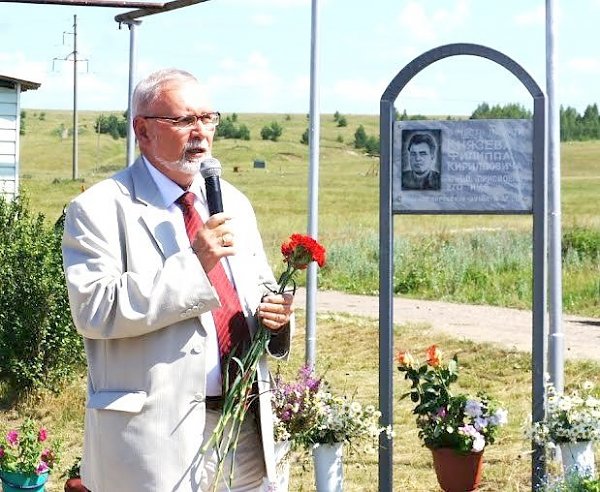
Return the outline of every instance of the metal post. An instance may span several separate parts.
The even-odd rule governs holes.
[[[533,177],[534,181],[533,196],[533,291],[532,330],[532,422],[539,422],[545,420],[546,404],[545,378],[547,370],[547,360],[546,356],[548,336],[547,309],[548,288],[547,281],[548,268],[547,213],[547,148],[545,140],[546,124],[546,102],[544,97],[534,98]],[[542,446],[533,444],[532,465],[532,491],[542,490],[546,480],[546,468],[545,451]]]
[[[133,129],[132,100],[134,88],[135,68],[136,59],[135,54],[135,27],[141,24],[141,20],[131,20],[123,21],[128,25],[130,32],[130,42],[129,65],[128,98],[127,125],[127,143],[126,166],[132,165],[135,159],[135,135]]]
[[[392,206],[392,145],[393,117],[393,101],[382,99],[380,106],[380,194],[379,227],[380,253],[379,266],[380,275],[379,286],[380,293],[379,306],[379,403],[381,414],[381,424],[386,427],[393,425],[393,375],[394,371],[393,360],[393,233]],[[379,435],[379,492],[393,492],[393,441],[385,432]]]
[[[308,235],[317,240],[318,234],[318,198],[319,176],[319,153],[320,125],[318,71],[318,0],[312,0],[311,35],[310,102],[309,125],[309,152],[310,156],[309,177],[309,200]],[[316,358],[316,298],[317,276],[317,266],[313,261],[309,266],[307,272],[306,305],[306,334],[305,361],[308,366],[314,366]]]
[[[74,40],[73,63],[73,139],[72,162],[72,179],[77,181],[78,177],[78,124],[77,101],[77,16],[74,14]]]
[[[550,334],[548,352],[550,378],[557,390],[562,391],[564,387],[564,335],[562,325],[562,294],[561,229],[561,207],[560,198],[561,194],[560,171],[560,119],[559,106],[556,100],[556,26],[554,14],[557,10],[557,0],[546,0],[546,66],[548,113],[548,222],[549,234],[548,244],[549,252],[549,328]]]

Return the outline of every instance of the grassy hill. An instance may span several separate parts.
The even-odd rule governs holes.
[[[530,260],[528,256],[532,220],[530,216],[397,215],[393,226],[398,245],[409,240],[408,250],[427,251],[421,258],[429,262],[409,271],[396,274],[409,277],[410,289],[401,284],[396,286],[398,292],[415,297],[441,299],[457,302],[491,303],[521,308],[530,306]],[[323,272],[321,286],[361,293],[377,292],[377,276],[379,193],[378,158],[368,156],[354,148],[354,132],[362,124],[368,136],[378,136],[379,120],[377,115],[344,115],[348,126],[338,127],[333,115],[322,115],[319,172],[318,236],[331,253],[331,269]],[[255,208],[267,252],[274,265],[279,264],[279,245],[293,232],[306,232],[308,219],[309,147],[300,141],[308,125],[307,115],[291,114],[238,114],[237,124],[245,124],[250,130],[251,140],[218,139],[214,144],[214,154],[223,164],[223,176],[247,194]],[[33,210],[44,213],[49,221],[55,221],[68,201],[86,188],[125,166],[126,141],[95,133],[94,122],[100,113],[82,111],[79,115],[79,180],[72,181],[72,139],[67,133],[72,124],[72,114],[68,111],[27,110],[26,131],[21,144],[21,185],[28,195]],[[590,239],[597,253],[600,249],[600,141],[565,143],[561,148],[562,190],[562,222],[565,229],[576,227],[592,231]],[[455,284],[439,286],[434,276],[440,269],[461,264],[475,253],[468,248],[446,258],[438,249],[458,235],[473,234],[476,241],[485,236],[513,231],[521,235],[518,260],[510,256],[516,249],[512,239],[492,239],[506,251],[491,256],[507,255],[506,265],[492,265],[489,256],[479,259],[487,271],[481,272],[481,265],[463,265],[461,271],[449,273],[462,284],[472,284],[466,292],[458,293]],[[567,312],[600,316],[598,259],[593,254],[584,263],[573,257],[573,267],[565,265],[565,305]],[[261,140],[260,130],[272,122],[277,122],[284,130],[278,142]],[[258,159],[266,161],[266,169],[255,169],[253,163]],[[357,251],[364,251],[368,242],[370,248],[359,261]],[[508,270],[519,270],[500,279],[508,264]],[[486,288],[490,295],[481,295]]]
[[[281,241],[291,232],[305,231],[308,214],[308,147],[299,141],[307,125],[306,115],[240,114],[238,121],[251,129],[251,141],[218,140],[213,151],[223,164],[225,177],[244,191],[254,203],[268,252],[275,258]],[[441,336],[426,326],[403,325],[395,327],[395,345],[420,354],[430,343],[438,343],[448,357],[458,352],[461,363],[460,387],[474,393],[482,389],[500,399],[509,410],[509,425],[501,431],[498,441],[486,451],[483,491],[521,491],[530,489],[530,467],[529,442],[523,437],[522,427],[531,411],[531,360],[528,354]],[[72,141],[65,132],[72,122],[71,112],[27,110],[27,130],[21,141],[22,184],[30,200],[32,210],[43,212],[52,223],[59,216],[64,205],[85,188],[125,166],[125,141],[95,134],[93,127],[97,112],[80,112],[79,181],[72,181]],[[348,127],[338,128],[331,114],[322,116],[319,183],[319,237],[328,247],[334,265],[338,244],[358,248],[357,238],[376,238],[378,227],[378,159],[365,156],[353,148],[353,134],[361,123],[369,136],[378,134],[378,116],[346,115]],[[319,315],[318,364],[336,389],[356,390],[357,398],[366,403],[377,403],[377,350],[378,328],[376,320],[342,315]],[[44,422],[53,434],[63,438],[65,444],[62,463],[50,480],[49,492],[62,491],[61,471],[67,469],[81,453],[85,380],[81,378],[59,394],[23,402],[14,407],[0,389],[0,423],[5,427],[30,413]],[[600,142],[564,143],[562,151],[563,222],[566,227],[583,226],[600,231]],[[401,376],[395,378],[394,489],[416,492],[435,489],[435,480],[430,453],[420,444],[410,404],[397,398],[407,387]],[[454,231],[484,233],[481,229],[530,231],[531,218],[522,216],[402,216],[395,219],[395,232],[399,238],[440,236],[445,242]],[[346,491],[377,491],[377,456],[356,456],[346,455]],[[565,379],[569,384],[597,378],[599,364],[583,361],[567,361]],[[298,312],[298,325],[291,360],[283,366],[283,374],[293,375],[302,363],[305,344],[303,314]],[[312,466],[297,462],[292,467],[292,490],[312,490]],[[275,120],[285,129],[279,142],[260,141],[260,128]],[[471,272],[474,288],[484,290],[486,281],[477,282],[479,272]],[[597,263],[587,270],[592,282],[598,282]],[[266,160],[267,169],[253,169],[254,159]],[[348,264],[360,266],[351,256]],[[334,266],[331,270],[349,268]],[[370,262],[377,262],[371,253]]]

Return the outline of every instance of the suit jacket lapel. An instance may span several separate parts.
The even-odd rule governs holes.
[[[166,259],[181,249],[176,240],[177,236],[171,220],[170,213],[162,201],[162,196],[141,157],[139,157],[130,168],[131,172],[132,185],[132,198],[136,201],[140,202],[146,205],[146,209],[140,214],[140,219],[145,225],[149,233],[153,238],[158,248]]]

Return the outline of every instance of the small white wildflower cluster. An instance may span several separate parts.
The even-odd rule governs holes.
[[[559,393],[552,384],[547,386],[547,406],[546,417],[544,421],[534,423],[530,432],[532,439],[539,445],[544,445],[550,447],[558,443],[585,441],[600,441],[600,400],[593,384],[587,381],[569,393]]]
[[[358,443],[363,444],[362,451],[373,452],[377,449],[379,433],[385,431],[391,436],[391,429],[384,429],[379,424],[381,412],[372,405],[363,406],[360,402],[345,396],[334,395],[330,390],[327,382],[320,377],[315,376],[310,368],[304,366],[299,372],[297,381],[285,383],[277,375],[272,401],[275,423],[275,441],[290,440],[293,447],[302,447],[307,450],[315,445],[345,442],[351,445]]]
[[[339,396],[335,396],[328,392],[318,393],[316,402],[319,415],[318,424],[307,437],[312,444],[318,444],[344,442],[351,444],[355,441],[361,441],[364,445],[363,451],[371,453],[375,452],[379,434],[384,430],[379,424],[381,413],[372,405],[364,406],[357,401]]]

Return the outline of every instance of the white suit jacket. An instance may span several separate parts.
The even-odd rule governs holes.
[[[92,492],[140,492],[197,491],[205,418],[205,371],[204,356],[206,333],[198,315],[219,306],[219,300],[198,260],[190,248],[181,249],[175,240],[174,228],[157,188],[142,160],[138,158],[132,166],[91,187],[70,203],[66,214],[63,247],[64,264],[71,308],[76,328],[83,335],[88,364],[88,397],[86,407],[82,480]],[[251,331],[257,327],[254,313],[268,285],[275,286],[275,280],[266,259],[253,210],[247,198],[227,182],[222,181],[223,206],[235,217],[229,223],[235,232],[237,254],[228,260]],[[264,357],[259,368],[261,430],[268,480],[275,480],[272,422],[267,365]],[[274,356],[285,357],[289,350],[291,326],[272,338],[270,351]]]

